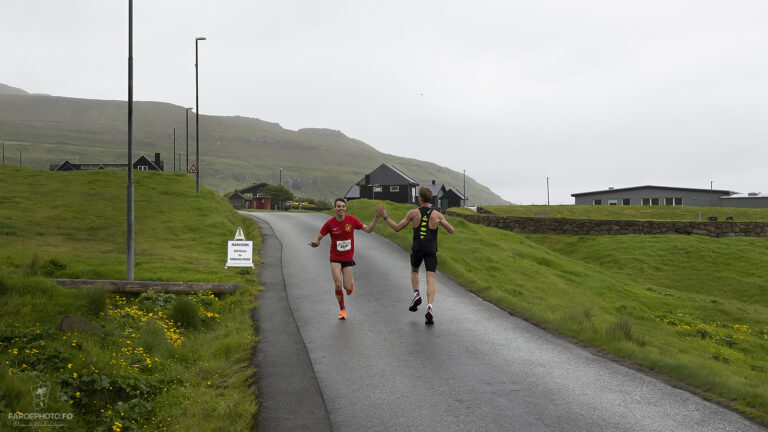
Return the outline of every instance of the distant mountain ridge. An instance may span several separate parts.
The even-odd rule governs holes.
[[[13,87],[0,83],[0,95],[24,95],[29,94],[29,93],[21,89]]]
[[[298,195],[327,199],[343,196],[352,185],[382,163],[389,163],[424,185],[434,180],[463,191],[463,174],[433,163],[383,153],[362,141],[349,137],[337,130],[318,128],[305,128],[295,131],[282,128],[279,124],[249,117],[200,115],[200,138],[201,182],[221,193],[264,181],[277,184],[282,174],[282,183]],[[69,160],[73,162],[121,162],[127,158],[127,103],[123,101],[94,100],[30,94],[23,90],[0,84],[0,139],[6,139],[6,164],[10,154],[22,153],[24,166],[46,170],[50,164]],[[174,163],[186,167],[185,107],[161,102],[134,102],[134,157],[144,154],[151,158],[155,152],[160,152],[167,171],[173,171]],[[467,175],[466,192],[471,204],[505,203],[499,196]],[[195,140],[194,113],[189,113],[189,164],[194,162]],[[172,158],[174,125],[176,129],[176,155]]]

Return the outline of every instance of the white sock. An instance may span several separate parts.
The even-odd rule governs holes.
[[[432,309],[432,305],[430,304],[428,304],[427,309],[431,311]]]

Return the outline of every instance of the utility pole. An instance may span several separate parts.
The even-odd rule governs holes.
[[[547,177],[547,204],[549,207],[550,203],[550,199],[549,184],[549,177]]]
[[[173,153],[171,154],[175,154],[176,152],[176,127],[174,127],[173,130]],[[173,172],[176,172],[176,158],[173,158],[174,163]]]
[[[464,168],[463,173],[463,194],[465,199],[465,205],[469,204],[466,201],[467,201],[466,192],[466,171]]]
[[[190,110],[194,109],[191,107],[185,109],[186,131],[186,163],[184,172],[186,172],[190,169],[189,162],[189,116],[188,118],[189,110]]]

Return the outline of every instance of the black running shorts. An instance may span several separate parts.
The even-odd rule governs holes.
[[[416,251],[412,250],[410,258],[411,260],[411,266],[414,268],[419,268],[423,260],[426,270],[432,272],[436,272],[437,264],[438,263],[437,258],[436,252],[430,252]]]
[[[349,266],[354,266],[357,264],[353,261],[347,261],[347,262],[336,260],[331,259],[330,262],[333,263],[337,263],[341,264],[342,268],[351,267]]]

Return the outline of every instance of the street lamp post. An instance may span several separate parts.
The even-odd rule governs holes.
[[[185,109],[186,131],[186,159],[185,172],[189,170],[189,125],[188,116],[189,110],[194,109],[191,107]]]
[[[206,37],[196,37],[195,42],[195,63],[196,85],[196,105],[195,109],[196,115],[196,193],[199,194],[200,163],[199,162],[199,98],[198,75],[198,42],[202,40],[206,40]]]
[[[127,197],[127,238],[126,281],[134,281],[134,193],[133,174],[132,159],[133,93],[133,59],[132,54],[133,50],[132,35],[133,35],[132,28],[133,21],[132,16],[133,4],[133,0],[129,0],[129,45],[128,68],[128,163],[127,167],[128,174]]]

